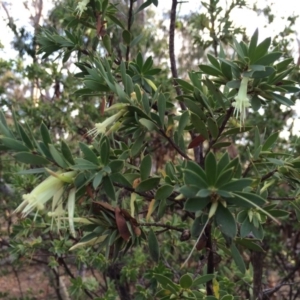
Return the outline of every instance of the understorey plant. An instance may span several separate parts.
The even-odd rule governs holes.
[[[159,1],[145,1],[139,8],[134,1],[130,1],[127,23],[122,20],[118,6],[111,0],[84,0],[71,7],[63,33],[52,29],[43,29],[37,38],[38,52],[44,60],[58,58],[63,64],[71,60],[76,67],[77,87],[70,96],[84,102],[97,99],[98,120],[90,120],[94,125],[77,137],[75,146],[70,147],[68,138],[63,135],[58,137],[42,122],[38,130],[27,125],[14,109],[0,112],[0,136],[1,150],[7,152],[16,162],[21,163],[23,176],[36,176],[35,186],[31,190],[24,192],[14,212],[24,229],[27,223],[28,236],[36,230],[56,236],[55,260],[59,262],[59,249],[82,259],[82,250],[90,254],[90,259],[85,257],[85,264],[94,265],[100,257],[121,298],[124,293],[135,299],[264,299],[276,292],[263,284],[262,261],[267,253],[264,237],[271,228],[279,230],[282,222],[286,222],[289,216],[300,211],[298,202],[300,161],[293,145],[286,146],[279,136],[281,129],[270,132],[255,124],[256,116],[263,114],[271,105],[287,109],[294,105],[299,89],[291,77],[295,71],[292,58],[288,58],[276,48],[272,47],[270,37],[259,42],[259,30],[255,31],[248,42],[238,41],[233,35],[230,44],[217,43],[212,54],[208,51],[204,61],[195,70],[187,70],[186,78],[178,78],[174,50],[175,21],[177,0],[172,1],[170,24],[169,51],[171,79],[166,78],[156,58],[146,51],[136,51],[142,37],[135,35],[131,27],[148,5],[155,11]],[[70,291],[73,296],[80,290],[93,299],[88,285],[73,277]],[[118,277],[112,275],[112,269],[118,269],[118,262],[123,266],[123,277],[132,277],[129,285],[122,284],[122,269]],[[82,34],[93,31],[93,43],[87,48]],[[21,256],[27,251],[12,242],[12,253]],[[96,290],[92,290],[96,299],[110,299]],[[11,113],[15,125],[7,125],[6,118]],[[117,45],[113,36],[118,33],[121,38]]]

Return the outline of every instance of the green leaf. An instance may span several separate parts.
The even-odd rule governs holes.
[[[80,148],[84,155],[84,158],[89,161],[97,165],[99,164],[96,154],[90,149],[90,147],[85,144],[80,142],[79,145]]]
[[[150,175],[152,167],[152,160],[150,155],[146,155],[143,159],[140,166],[140,171],[141,179],[142,181],[147,179]]]
[[[221,69],[224,76],[227,80],[232,80],[232,70],[230,65],[226,64],[223,62],[221,62]]]
[[[163,129],[164,125],[164,121],[166,109],[166,99],[164,95],[162,94],[160,94],[157,101],[158,111],[159,116],[160,120],[160,124],[162,127]]]
[[[41,136],[43,141],[46,146],[48,146],[48,144],[52,144],[51,138],[47,127],[44,123],[42,123],[40,129]]]
[[[130,45],[131,39],[131,33],[127,30],[123,30],[122,35],[123,41],[126,45]]]
[[[61,154],[54,146],[55,145],[49,144],[48,147],[49,145],[49,150],[53,158],[58,165],[62,168],[67,168],[68,166],[68,165]]]
[[[110,175],[110,177],[112,181],[120,184],[126,187],[130,187],[131,189],[132,185],[128,179],[126,177],[119,173],[114,173]],[[138,174],[136,174],[137,176],[138,179]]]
[[[266,204],[266,200],[261,197],[258,195],[253,193],[241,192],[237,192],[233,193],[239,198],[236,204],[239,205],[239,202],[243,202],[243,207],[250,207],[248,208],[254,207],[258,208],[264,212],[265,211],[260,208],[265,204]],[[241,178],[240,180],[242,180]]]
[[[102,37],[102,41],[105,48],[108,53],[111,54],[112,52],[111,41],[110,37],[106,34]]]
[[[110,177],[106,176],[104,177],[103,177],[102,181],[102,185],[105,193],[109,198],[115,201],[116,201],[115,190],[111,180]]]
[[[233,180],[228,183],[225,184],[221,186],[218,186],[220,189],[231,192],[243,191],[243,189],[250,186],[252,182],[252,179],[247,178],[243,178],[241,179]]]
[[[181,135],[183,134],[183,130],[184,130],[189,121],[189,113],[186,109],[186,111],[184,111],[180,117],[178,127],[178,134]]]
[[[181,87],[182,89],[187,91],[192,92],[194,91],[194,89],[193,85],[192,85],[189,83],[181,79],[177,78],[176,81]]]
[[[165,276],[160,274],[154,273],[153,275],[156,280],[157,280],[159,284],[160,283],[163,288],[167,288],[171,287],[176,289],[177,287],[175,283],[169,278]]]
[[[215,183],[217,179],[217,172],[216,174],[217,168],[217,164],[215,156],[212,152],[209,152],[205,160],[205,169],[207,180],[208,185],[213,186],[214,186]]]
[[[158,177],[153,177],[148,179],[147,179],[141,182],[140,183],[136,188],[136,192],[145,192],[155,188],[159,184],[160,178]]]
[[[131,148],[131,156],[134,157],[141,151],[145,138],[145,134],[143,133],[141,133],[132,145]]]
[[[270,149],[273,146],[277,140],[279,136],[279,132],[274,132],[276,133],[271,134],[267,139],[264,144],[262,148],[262,151],[266,151]]]
[[[146,1],[139,7],[135,13],[136,14],[141,11],[144,10],[144,9],[152,4],[153,0],[148,0]]]
[[[200,70],[206,74],[209,75],[217,77],[221,76],[222,77],[223,77],[223,73],[219,70],[214,67],[206,65],[199,65]]]
[[[290,106],[294,105],[294,102],[292,100],[285,97],[281,95],[274,93],[270,92],[271,97],[272,96],[274,100],[280,104],[287,105],[285,106]]]
[[[255,227],[253,223],[250,222],[248,216],[241,225],[240,230],[240,234],[242,238],[247,237],[250,233],[254,235],[255,238],[262,240],[264,235],[263,229],[260,223],[258,228]]]
[[[147,130],[152,131],[156,129],[157,127],[155,123],[147,119],[143,118],[142,118],[140,119],[139,120],[140,124],[144,126]]]
[[[12,138],[7,137],[3,137],[2,139],[1,137],[1,143],[2,141],[3,145],[12,150],[17,151],[26,151],[24,152],[30,151],[28,147],[26,147],[23,143]]]
[[[273,63],[282,56],[282,53],[280,52],[271,52],[262,57],[255,62],[255,64],[260,65],[265,65],[263,66],[269,65]]]
[[[103,171],[102,173],[101,171],[97,173],[93,180],[93,183],[92,184],[94,189],[96,190],[99,185],[101,184],[103,176]]]
[[[150,229],[148,236],[148,243],[150,255],[152,259],[156,262],[158,262],[160,257],[160,253],[159,246],[156,236],[152,229]]]
[[[242,274],[245,274],[246,270],[245,264],[243,259],[235,245],[232,242],[230,249],[231,249],[231,253],[235,263]]]
[[[75,163],[71,152],[67,144],[62,140],[61,143],[61,150],[62,154],[67,161],[72,165]]]
[[[191,276],[189,274],[185,274],[182,276],[181,277],[179,281],[179,285],[180,283],[181,288],[185,289],[189,289],[192,285],[193,284],[193,280]]]
[[[210,199],[208,196],[207,198],[193,197],[194,198],[189,198],[185,203],[184,208],[186,211],[195,212],[201,211],[210,203]]]
[[[191,185],[196,186],[200,189],[205,188],[209,187],[208,186],[207,182],[203,180],[201,176],[197,173],[190,169],[185,169],[183,172],[184,177],[184,182],[187,186]]]
[[[240,134],[244,132],[250,131],[253,127],[249,126],[247,126],[240,128],[240,127],[228,129],[228,130],[223,132],[221,135],[221,136],[225,136],[230,135]]]
[[[124,162],[125,161],[116,159],[111,161],[108,164],[108,165],[110,168],[111,169],[111,173],[115,173],[119,172],[123,169],[124,165]]]
[[[253,55],[254,56],[257,45],[258,39],[258,30],[257,28],[251,38],[249,46],[249,50],[248,50],[250,61],[254,60],[253,59]]]
[[[45,165],[50,163],[47,159],[41,156],[32,154],[27,152],[19,152],[14,156],[16,160],[17,160],[22,163],[34,165]]]
[[[211,281],[214,277],[215,279],[215,275],[213,274],[205,274],[207,275],[199,276],[193,281],[193,282],[192,286],[195,287],[199,287],[199,286],[204,284],[208,282],[209,281]]]
[[[248,249],[251,250],[259,252],[265,252],[262,248],[262,247],[257,244],[256,244],[254,240],[249,238],[236,238],[235,240],[236,244],[243,246]]]
[[[216,142],[218,143],[214,143],[212,146],[212,149],[218,149],[228,147],[231,145],[231,142]]]
[[[167,185],[164,185],[158,188],[155,195],[155,199],[158,200],[165,199],[169,197],[172,194],[174,187],[170,185],[165,184]]]
[[[235,237],[237,232],[237,228],[235,220],[233,216],[229,210],[222,205],[218,205],[218,207],[215,215],[215,219],[217,224],[222,232],[227,236],[233,238]]]
[[[191,121],[196,131],[199,133],[207,140],[209,139],[209,134],[205,124],[198,116],[192,113],[191,116]]]
[[[101,140],[100,151],[100,155],[101,161],[103,165],[107,165],[109,160],[110,150],[109,142],[107,138],[105,138],[102,142]]]
[[[218,61],[213,55],[209,54],[207,54],[207,57],[210,62],[215,68],[220,70],[220,65]]]
[[[29,149],[33,150],[34,148],[32,141],[25,131],[21,125],[22,124],[17,124],[20,135],[23,141]]]
[[[218,126],[215,120],[211,118],[208,118],[207,122],[208,126],[208,128],[213,138],[216,139],[218,137],[219,131]]]
[[[251,64],[255,64],[256,62],[257,61],[268,52],[269,47],[271,43],[271,38],[267,38],[263,41],[257,46],[253,55],[253,58],[251,60]]]
[[[76,158],[75,161],[75,165],[72,166],[72,169],[77,170],[98,170],[99,168],[99,166],[94,164],[91,162],[82,158]]]

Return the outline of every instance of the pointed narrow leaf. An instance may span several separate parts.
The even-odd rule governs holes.
[[[140,168],[141,179],[142,181],[147,179],[150,175],[150,174],[152,167],[152,160],[150,155],[146,155],[143,159],[141,163]]]
[[[217,224],[222,232],[227,236],[233,238],[235,237],[237,232],[237,228],[235,220],[233,216],[229,210],[222,205],[218,205],[218,207],[215,215],[215,219]]]
[[[150,255],[152,259],[156,262],[158,262],[160,257],[160,253],[159,246],[156,236],[152,229],[150,229],[148,236],[148,243]]]
[[[4,146],[5,146],[9,149],[16,151],[26,151],[24,152],[30,151],[28,147],[23,144],[23,143],[12,138],[6,137],[4,137],[0,139]]]
[[[270,149],[274,144],[277,140],[279,136],[279,132],[274,132],[276,133],[271,134],[267,139],[264,144],[262,148],[262,151],[266,151]]]
[[[210,198],[206,198],[194,197],[193,198],[189,198],[185,203],[184,209],[188,211],[193,212],[202,211],[210,202]]]
[[[245,264],[243,259],[239,251],[236,246],[232,243],[230,249],[231,249],[231,253],[234,260],[237,266],[241,273],[245,274],[246,270]]]
[[[49,150],[53,158],[58,165],[62,168],[67,168],[68,166],[68,165],[61,154],[54,146],[55,145],[49,144],[48,147],[49,145]]]
[[[114,187],[110,178],[111,177],[105,176],[102,180],[102,185],[105,192],[107,196],[111,199],[115,201],[116,200],[115,191]]]
[[[145,192],[155,188],[159,184],[160,178],[158,177],[152,177],[154,178],[149,178],[141,182],[136,188],[136,192]]]
[[[205,163],[205,171],[207,179],[207,183],[212,186],[215,184],[217,177],[217,172],[216,174],[217,169],[217,165],[215,155],[211,152],[206,156]]]
[[[45,158],[41,156],[32,154],[27,152],[19,152],[14,156],[16,160],[17,160],[22,163],[34,165],[43,165],[51,163]]]

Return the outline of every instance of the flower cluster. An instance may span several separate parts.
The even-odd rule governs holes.
[[[108,109],[106,111],[117,109],[121,110],[117,113],[107,118],[106,120],[101,123],[96,123],[94,128],[88,131],[88,135],[94,137],[98,136],[100,134],[108,134],[111,132],[116,131],[120,126],[120,122],[116,122],[124,115],[127,110],[126,109],[127,104],[120,103],[112,106]],[[107,130],[107,126],[108,128],[111,124],[112,126],[108,132]]]
[[[23,202],[16,208],[15,213],[21,213],[24,218],[34,210],[40,211],[44,210],[46,203],[52,198],[52,211],[47,214],[52,217],[52,224],[53,222],[53,218],[57,218],[58,228],[60,227],[61,218],[64,218],[66,212],[63,208],[63,194],[66,189],[66,183],[72,183],[77,173],[73,171],[62,173],[56,173],[50,170],[47,170],[51,175],[32,190],[31,193],[23,195]],[[75,201],[75,189],[73,188],[69,191],[68,206],[69,223],[71,234],[75,236],[75,232],[73,222],[74,211]]]
[[[87,6],[90,1],[91,0],[83,0],[79,2],[76,8],[78,16],[81,17],[82,13],[87,9]]]

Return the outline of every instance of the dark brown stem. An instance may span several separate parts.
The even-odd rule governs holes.
[[[250,259],[253,267],[253,298],[256,299],[261,299],[262,293],[262,285],[263,265],[263,261],[266,253],[253,251],[252,250]]]
[[[171,71],[173,79],[176,92],[178,96],[182,95],[182,92],[175,79],[178,78],[178,74],[177,70],[175,54],[174,47],[175,49],[175,41],[174,43],[175,33],[176,13],[177,4],[178,4],[177,0],[172,0],[172,5],[170,15],[169,39],[169,52],[171,68]],[[182,110],[186,110],[186,107],[184,103],[180,102],[180,105]]]
[[[216,10],[216,4],[213,3],[213,1],[210,1],[210,8],[209,13],[210,11],[211,24],[210,35],[212,39],[212,44],[214,52],[215,57],[218,57],[217,46],[218,46],[218,42],[215,29],[215,17],[214,13]]]
[[[133,9],[133,4],[134,0],[130,0],[130,3],[128,15],[128,21],[127,28],[128,32],[130,32],[132,23]],[[128,44],[126,50],[126,62],[130,61],[129,60],[130,48],[130,44]]]
[[[273,176],[273,175],[279,170],[276,169],[272,170],[272,171],[268,173],[263,176],[262,175],[261,182],[262,182]]]
[[[206,150],[206,154],[208,154],[213,145],[217,142],[218,139],[221,135],[226,127],[226,125],[232,114],[234,110],[234,107],[231,107],[227,110],[226,115],[219,129],[219,132],[217,138],[213,139],[209,144],[209,147],[207,151]]]
[[[168,141],[177,152],[183,157],[188,160],[190,160],[190,158],[178,147],[175,143],[164,131],[165,130],[160,129],[159,131]]]
[[[207,274],[214,274],[214,268],[213,247],[211,231],[211,224],[209,223],[206,228],[205,230],[205,234],[207,238],[207,242],[206,247],[208,252],[207,267]],[[206,291],[208,297],[210,295],[213,296],[212,281],[208,281],[206,284]]]

